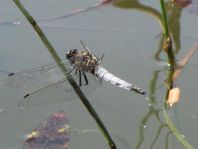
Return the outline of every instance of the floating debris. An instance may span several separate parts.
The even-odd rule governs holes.
[[[168,105],[169,104],[170,107],[174,106],[172,105],[178,102],[180,98],[180,89],[177,87],[174,88],[169,91],[168,100],[166,101]]]

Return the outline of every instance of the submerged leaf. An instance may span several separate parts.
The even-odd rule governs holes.
[[[173,2],[181,7],[185,7],[191,4],[192,2],[192,0],[173,0]]]
[[[61,111],[54,113],[43,120],[43,122],[34,130],[29,134],[28,133],[26,141],[23,147],[23,149],[67,149],[69,140],[70,140],[69,125],[68,126],[69,121],[67,116],[64,111]]]
[[[174,81],[178,78],[181,73],[181,72],[184,67],[188,62],[198,48],[198,42],[195,42],[193,45],[187,52],[181,60],[179,60],[178,64],[176,65],[178,65],[173,75],[173,79],[172,77],[173,81]]]
[[[135,8],[140,6],[138,5],[142,5],[137,1],[139,0],[115,0],[114,3],[114,4],[116,7],[128,9],[129,8]]]

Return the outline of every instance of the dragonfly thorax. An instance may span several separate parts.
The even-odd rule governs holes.
[[[94,74],[95,74],[95,71],[99,64],[99,60],[98,59],[94,54],[90,53],[90,51],[86,50],[79,51],[76,49],[72,49],[66,53],[66,57],[73,66],[82,71],[86,72],[90,72]]]

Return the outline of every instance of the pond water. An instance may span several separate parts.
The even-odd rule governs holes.
[[[167,76],[167,68],[162,66],[167,59],[166,54],[160,49],[161,41],[161,29],[159,24],[151,13],[146,12],[146,7],[132,9],[121,9],[112,5],[107,5],[93,10],[63,18],[47,21],[39,22],[43,30],[62,59],[65,59],[65,52],[73,48],[82,49],[80,40],[84,41],[89,48],[100,57],[104,52],[103,66],[116,75],[143,88],[148,92],[146,96],[139,95],[133,92],[129,92],[114,86],[105,82],[92,93],[87,95],[89,99],[115,141],[118,149],[146,149],[150,148],[155,149],[163,148],[170,149],[180,149],[185,148],[171,132],[165,124],[162,110],[164,101],[166,94],[166,87],[164,82]],[[54,62],[51,56],[30,25],[26,22],[24,17],[12,1],[1,0],[0,5],[0,12],[1,16],[0,25],[0,145],[2,149],[21,149],[25,141],[25,136],[35,128],[45,118],[52,113],[63,110],[68,114],[70,120],[69,124],[72,129],[83,130],[98,130],[97,125],[79,99],[74,99],[70,101],[22,108],[17,107],[17,104],[27,92],[27,88],[11,88],[4,85],[6,79],[9,72],[16,72]],[[186,65],[176,83],[181,88],[181,97],[179,102],[172,108],[168,112],[176,127],[194,148],[198,148],[198,133],[197,129],[198,119],[197,84],[198,64],[197,53],[195,52],[187,65]],[[171,16],[173,18],[171,23],[177,35],[174,39],[174,46],[177,50],[176,59],[181,59],[197,40],[198,17],[190,13],[187,9],[183,9]],[[54,1],[52,0],[45,0],[41,1],[35,0],[23,0],[23,4],[36,19],[43,19],[62,15],[78,8],[85,8],[99,2],[96,0],[88,0],[84,1],[76,0],[71,1],[65,0]],[[108,146],[99,130],[93,132],[76,134],[72,133],[70,142],[68,148],[73,149],[79,148],[84,149],[90,148],[101,149],[108,149]],[[160,4],[157,0],[150,2],[143,0],[140,2],[146,5],[152,7],[157,16],[160,12]],[[21,21],[19,25],[15,25],[9,22],[14,20]],[[43,97],[38,97],[39,100],[44,100]]]

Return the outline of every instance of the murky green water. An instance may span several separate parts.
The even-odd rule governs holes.
[[[159,25],[153,17],[144,12],[131,9],[120,9],[110,5],[91,11],[62,19],[40,23],[44,31],[63,60],[65,57],[65,51],[73,48],[82,49],[79,39],[83,40],[90,49],[98,56],[105,54],[102,64],[111,72],[130,82],[134,82],[146,90],[148,94],[143,96],[117,88],[105,82],[91,94],[88,97],[113,137],[119,149],[146,149],[150,148],[157,149],[161,148],[174,149],[179,149],[184,148],[165,125],[162,110],[166,91],[164,83],[167,74],[159,65],[158,59],[166,60],[166,53],[159,52],[161,30]],[[70,118],[70,124],[72,129],[84,130],[97,129],[95,122],[84,107],[79,99],[73,100],[69,102],[50,104],[20,109],[16,105],[27,91],[26,89],[6,87],[3,82],[6,78],[7,71],[14,72],[51,63],[53,60],[44,46],[33,30],[30,26],[4,25],[0,24],[0,149],[21,149],[25,140],[25,135],[30,132],[46,117],[52,113],[61,110],[67,112]],[[180,102],[169,111],[170,117],[180,131],[194,148],[198,148],[197,137],[198,112],[197,93],[197,78],[198,68],[197,53],[195,53],[184,69],[176,84],[181,88],[181,97]],[[56,1],[51,0],[39,2],[30,0],[23,3],[35,18],[40,19],[61,15],[74,9],[81,8],[91,5],[97,2],[96,0],[83,1],[75,0],[71,1],[63,0]],[[197,31],[198,17],[194,16],[184,9],[175,17],[176,27],[177,30],[180,24],[180,36],[176,37],[178,52],[175,58],[180,59],[198,38]],[[69,149],[82,148],[108,149],[108,147],[100,131],[91,133],[82,133],[78,134],[72,133]],[[20,19],[25,20],[12,1],[1,0],[0,5],[0,12],[1,22]],[[159,1],[154,1],[152,5],[147,1],[140,1],[154,7],[156,11],[160,10]]]

